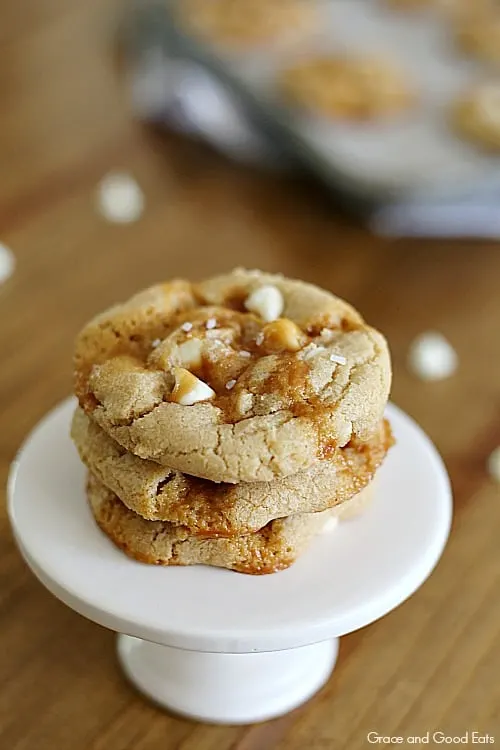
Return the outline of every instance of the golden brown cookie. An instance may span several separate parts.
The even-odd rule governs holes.
[[[453,105],[451,116],[454,129],[462,137],[488,150],[495,151],[500,150],[500,82],[489,82],[477,86],[465,94],[457,101]]]
[[[343,448],[335,448],[327,458],[318,461],[309,469],[276,481],[233,484],[215,483],[187,475],[133,455],[117,444],[79,408],[74,413],[71,432],[81,459],[93,475],[119,497],[126,507],[149,520],[161,520],[188,527],[192,536],[216,537],[240,535],[256,531],[274,519],[298,513],[318,512],[344,503],[370,483],[393,441],[389,425],[385,420],[368,443],[361,443],[356,439]]]
[[[238,48],[246,48],[258,44],[284,40],[294,37],[313,28],[316,16],[314,3],[309,0],[178,0],[176,14],[181,24],[190,32],[216,43]]]
[[[438,0],[386,0],[386,4],[392,8],[396,10],[416,10],[435,6]]]
[[[480,10],[490,8],[494,6],[496,0],[386,0],[386,4],[397,10],[404,10],[434,9],[443,12],[452,17],[460,16],[466,13],[475,13]]]
[[[306,469],[335,447],[346,445],[354,436],[366,442],[379,427],[390,389],[391,369],[387,343],[382,335],[364,323],[360,315],[344,301],[312,285],[257,271],[240,270],[193,285],[181,280],[155,286],[95,318],[79,333],[75,349],[75,392],[84,410],[118,443],[136,455],[192,475],[216,481],[239,482],[269,481]]]
[[[257,532],[238,537],[202,539],[191,536],[188,529],[162,521],[149,521],[127,509],[117,497],[95,477],[89,474],[87,494],[94,518],[104,533],[129,556],[141,562],[159,565],[180,566],[200,564],[231,569],[248,574],[268,574],[287,568],[306,550],[314,536],[322,531],[328,521],[335,517],[336,509],[324,511],[320,513],[300,514],[273,521]],[[356,500],[358,505],[369,501],[372,489],[369,485]]]
[[[279,87],[286,101],[301,106],[317,114],[333,118],[364,120],[392,117],[406,110],[415,103],[415,94],[410,84],[401,70],[391,62],[377,58],[360,58],[332,55],[320,55],[300,60],[283,72],[279,81]]]
[[[498,8],[480,12],[477,8],[474,12],[465,14],[457,26],[457,42],[461,50],[468,55],[482,61],[496,65],[500,64],[500,9]]]

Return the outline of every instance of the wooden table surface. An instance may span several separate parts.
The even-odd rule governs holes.
[[[239,264],[277,271],[325,285],[360,307],[367,319],[387,333],[393,352],[395,376],[393,399],[423,424],[445,457],[454,486],[455,514],[451,540],[434,574],[409,601],[375,624],[342,639],[339,662],[327,686],[305,706],[275,722],[244,728],[197,725],[160,712],[127,685],[116,664],[113,634],[80,617],[47,593],[25,566],[12,540],[4,509],[0,516],[0,748],[8,750],[305,750],[369,747],[367,732],[406,737],[439,730],[452,737],[476,730],[500,738],[500,487],[487,477],[486,458],[500,440],[500,250],[493,244],[379,240],[337,216],[310,186],[232,166],[206,149],[172,136],[161,139],[132,123],[111,47],[118,6],[106,0],[4,0],[0,14],[0,157],[0,240],[14,251],[17,271],[0,289],[0,389],[2,485],[20,441],[43,414],[70,391],[72,338],[89,315],[143,286],[174,275],[204,276]],[[106,172],[119,168],[133,172],[146,193],[144,218],[129,226],[110,225],[100,218],[94,207],[95,185]],[[426,329],[439,329],[452,341],[460,356],[459,374],[445,382],[426,384],[411,377],[404,364],[411,337]]]

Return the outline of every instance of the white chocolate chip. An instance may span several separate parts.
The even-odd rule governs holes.
[[[179,345],[177,350],[179,359],[181,365],[188,368],[198,367],[201,365],[202,345],[202,341],[197,338],[192,338]]]
[[[490,475],[495,481],[500,483],[500,446],[493,450],[489,457],[487,462],[488,470]]]
[[[330,355],[330,360],[335,363],[341,365],[346,365],[347,360],[344,356],[333,353],[331,354]]]
[[[192,330],[193,326],[194,325],[190,322],[186,322],[181,325],[181,329],[185,332],[188,332]]]
[[[207,320],[205,325],[207,330],[213,329],[216,328],[217,324],[217,323],[216,319],[212,317]]]
[[[236,384],[236,380],[234,379],[232,379],[228,381],[225,386],[227,390],[231,390]]]
[[[183,406],[189,406],[199,402],[209,400],[215,396],[215,393],[211,387],[184,368],[176,367],[174,371],[175,384],[171,396],[171,400]]]
[[[291,320],[286,318],[280,318],[265,325],[262,331],[264,335],[264,347],[269,352],[287,351],[296,352],[300,350],[305,343],[306,337],[299,327]]]
[[[411,344],[408,356],[408,363],[410,368],[414,374],[423,380],[440,380],[449,377],[456,371],[458,364],[458,357],[456,352],[451,345],[442,334],[435,332],[427,332],[417,337]]]
[[[339,520],[337,516],[332,515],[327,518],[321,531],[322,534],[327,534],[332,532],[338,526]]]
[[[271,285],[265,285],[254,290],[248,297],[245,302],[246,309],[257,314],[266,322],[270,322],[280,317],[284,308],[284,299],[279,289]]]
[[[138,220],[144,211],[144,196],[140,187],[132,177],[125,173],[110,173],[102,179],[98,187],[97,198],[98,208],[102,216],[110,222],[115,223],[130,223]]]

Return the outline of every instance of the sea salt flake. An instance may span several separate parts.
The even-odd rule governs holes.
[[[331,354],[330,355],[330,359],[331,361],[340,365],[344,365],[348,362],[344,356],[333,353]]]
[[[160,345],[161,341],[161,339],[157,338],[151,342],[151,346],[154,348],[156,348]]]
[[[264,334],[265,333],[261,332],[257,334],[256,338],[256,342],[257,346],[259,346],[263,343],[264,339]]]
[[[206,322],[205,326],[207,330],[213,329],[216,328],[217,324],[217,322],[215,318],[209,318]]]
[[[235,385],[236,384],[236,380],[234,379],[232,379],[228,381],[225,386],[227,390],[231,390]]]
[[[240,350],[240,356],[244,357],[245,358],[249,358],[251,357],[251,353],[250,352],[246,350],[242,350],[241,352]]]
[[[194,325],[190,322],[186,322],[181,325],[181,329],[185,332],[188,332],[192,330],[193,326]]]

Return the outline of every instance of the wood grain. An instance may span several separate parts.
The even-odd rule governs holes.
[[[198,726],[161,712],[137,695],[119,673],[113,650],[113,635],[73,613],[49,595],[28,571],[13,544],[4,510],[0,515],[0,633],[0,747],[9,750],[311,750],[368,748],[367,733],[413,735],[436,729],[455,736],[474,729],[500,737],[500,558],[499,554],[500,488],[487,477],[485,462],[490,450],[500,443],[500,294],[500,253],[497,244],[383,241],[342,219],[310,185],[232,166],[198,144],[150,133],[131,121],[122,82],[116,74],[111,41],[120,6],[109,0],[3,0],[0,27],[0,150],[3,174],[0,183],[0,240],[14,250],[18,264],[14,277],[0,288],[0,420],[0,469],[4,486],[9,465],[24,435],[46,411],[69,392],[72,338],[89,315],[140,287],[171,275],[206,275],[239,264],[284,272],[326,285],[359,306],[368,319],[387,333],[394,355],[394,400],[414,416],[435,440],[451,471],[457,508],[451,539],[438,569],[412,599],[375,624],[343,639],[338,667],[329,683],[308,705],[277,721],[248,728]],[[131,170],[146,191],[147,209],[142,220],[128,227],[107,225],[94,210],[95,183],[110,169]],[[441,330],[457,347],[461,371],[447,382],[427,384],[416,381],[405,368],[407,346],[414,335],[428,328]]]

